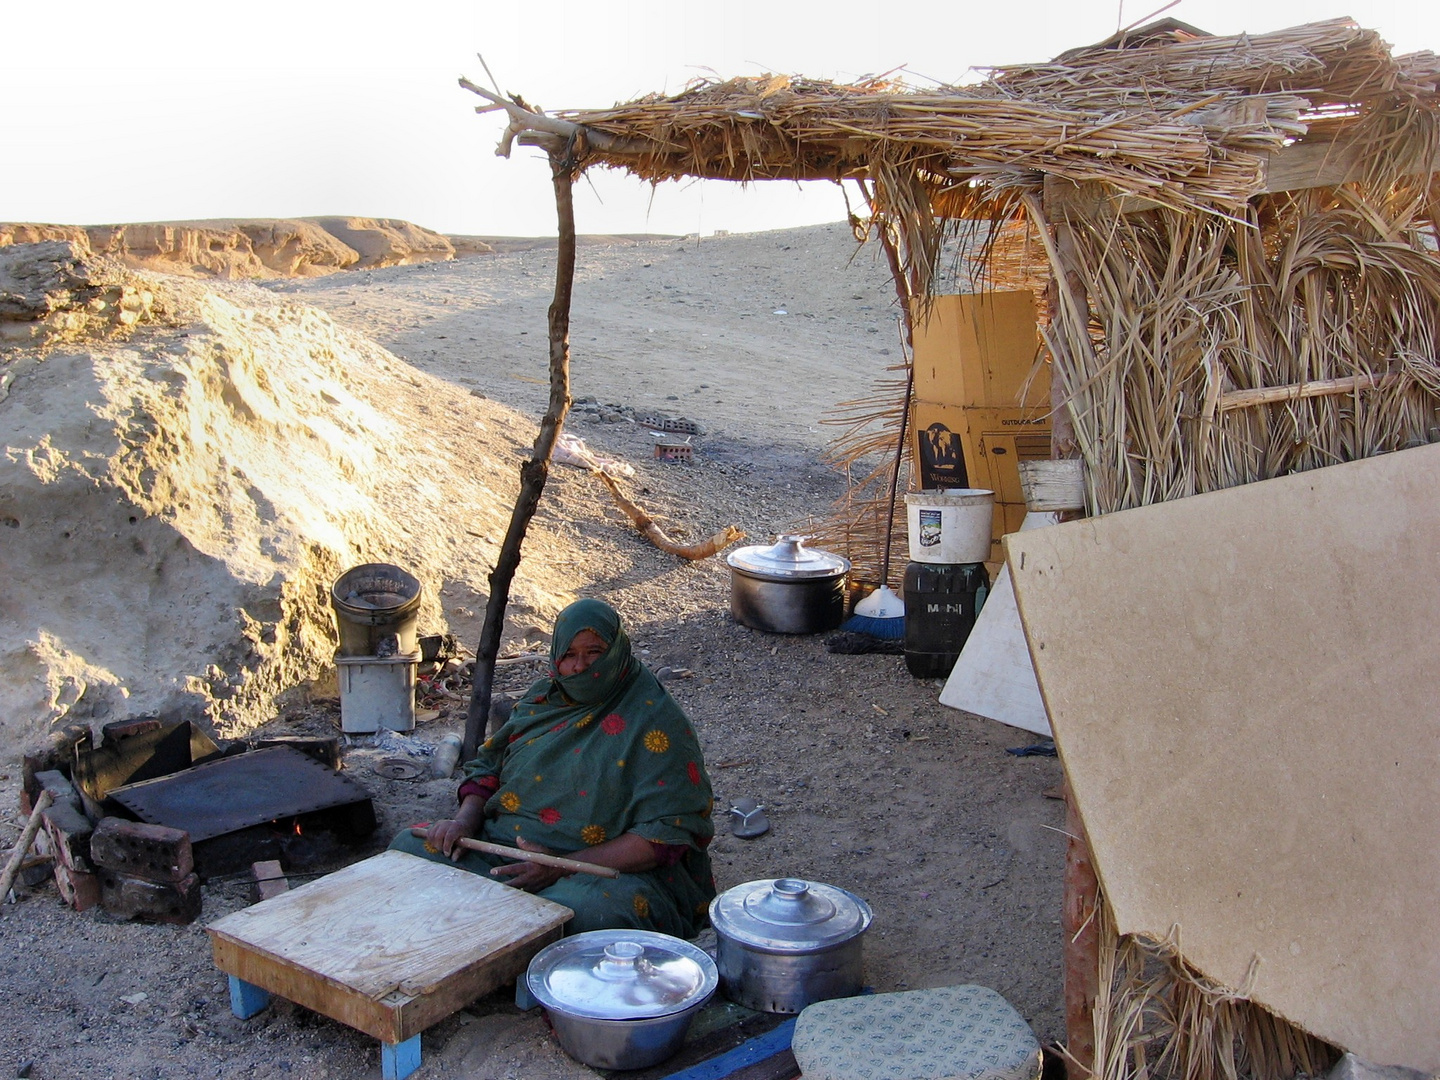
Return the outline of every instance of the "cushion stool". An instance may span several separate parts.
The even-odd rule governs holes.
[[[791,1047],[805,1080],[1038,1080],[1041,1073],[1041,1047],[1023,1017],[999,994],[984,986],[966,985],[828,1000],[809,1005],[797,1019]]]

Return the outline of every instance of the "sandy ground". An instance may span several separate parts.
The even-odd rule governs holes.
[[[728,617],[728,574],[721,560],[683,566],[637,537],[586,474],[556,466],[535,521],[511,635],[545,625],[554,605],[581,593],[614,602],[651,666],[686,670],[669,684],[699,728],[720,803],[750,795],[767,805],[773,831],[756,841],[735,840],[718,812],[715,868],[721,887],[788,874],[842,885],[868,900],[877,916],[866,943],[867,981],[880,992],[974,981],[998,989],[1048,1042],[1062,1035],[1059,914],[1063,855],[1062,805],[1041,794],[1060,780],[1054,759],[1005,755],[1032,735],[939,706],[937,682],[910,678],[899,656],[832,656],[818,637],[776,637],[746,630]],[[843,483],[818,457],[831,433],[818,422],[833,403],[862,395],[898,353],[888,275],[837,226],[751,236],[624,243],[582,249],[572,324],[574,397],[597,403],[573,414],[569,430],[638,469],[632,492],[674,534],[697,538],[732,523],[758,540],[822,516]],[[11,1021],[0,1035],[0,1070],[33,1062],[31,1077],[379,1077],[375,1042],[284,1002],[243,1023],[230,1015],[224,981],[211,966],[203,925],[246,902],[237,882],[208,883],[202,923],[182,928],[120,924],[98,909],[77,916],[61,906],[49,885],[0,910],[1,1004]],[[315,306],[414,366],[438,418],[460,412],[476,394],[523,414],[506,429],[493,409],[486,430],[435,421],[426,453],[458,473],[483,468],[500,496],[514,488],[495,460],[520,461],[513,445],[545,400],[545,310],[550,298],[553,254],[541,249],[265,286],[283,300]],[[538,1018],[517,1012],[501,993],[429,1029],[419,1079],[591,1076],[555,1047]],[[443,713],[404,739],[347,748],[346,769],[372,792],[383,820],[375,847],[401,826],[442,813],[454,797],[450,781],[382,779],[374,767],[383,758],[426,748],[461,720]],[[703,427],[692,466],[665,466],[650,459],[650,435],[626,419],[626,411],[691,417]],[[480,601],[473,578],[438,581],[439,607],[424,630],[451,629],[472,645],[478,636]],[[338,730],[338,712],[322,692],[266,725],[270,732]],[[411,509],[454,531],[495,513],[467,496]],[[520,689],[525,674],[508,668],[500,688]],[[14,807],[14,765],[0,795]]]

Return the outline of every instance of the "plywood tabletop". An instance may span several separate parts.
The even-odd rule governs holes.
[[[207,929],[214,937],[231,940],[245,949],[295,965],[376,1001],[395,992],[407,995],[429,994],[454,973],[562,926],[573,914],[570,909],[481,876],[400,852],[388,851],[221,919]]]

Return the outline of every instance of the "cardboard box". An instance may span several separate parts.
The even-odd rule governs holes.
[[[1031,374],[1040,351],[1034,296],[1028,291],[935,296],[926,314],[917,320],[914,332],[915,399],[953,405],[993,408],[1038,407],[1049,408],[1050,381],[1048,364]]]

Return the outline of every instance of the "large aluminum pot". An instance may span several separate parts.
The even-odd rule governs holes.
[[[840,555],[804,547],[805,536],[781,535],[773,546],[746,546],[726,556],[731,572],[731,613],[738,623],[772,633],[807,634],[836,629],[844,619],[845,581],[851,563]]]
[[[710,918],[718,939],[717,961],[722,990],[728,998],[752,1010],[795,1015],[816,1001],[856,995],[863,989],[863,935],[873,919],[871,909],[863,900],[841,888],[792,878],[759,880],[734,887],[717,897],[710,906]]]
[[[693,1017],[712,998],[719,980],[716,965],[707,954],[684,940],[654,932],[635,930],[602,930],[575,935],[549,945],[533,958],[525,976],[531,995],[543,1005],[559,1043],[572,1057],[592,1067],[618,1070],[646,1068],[664,1061],[680,1049]]]

